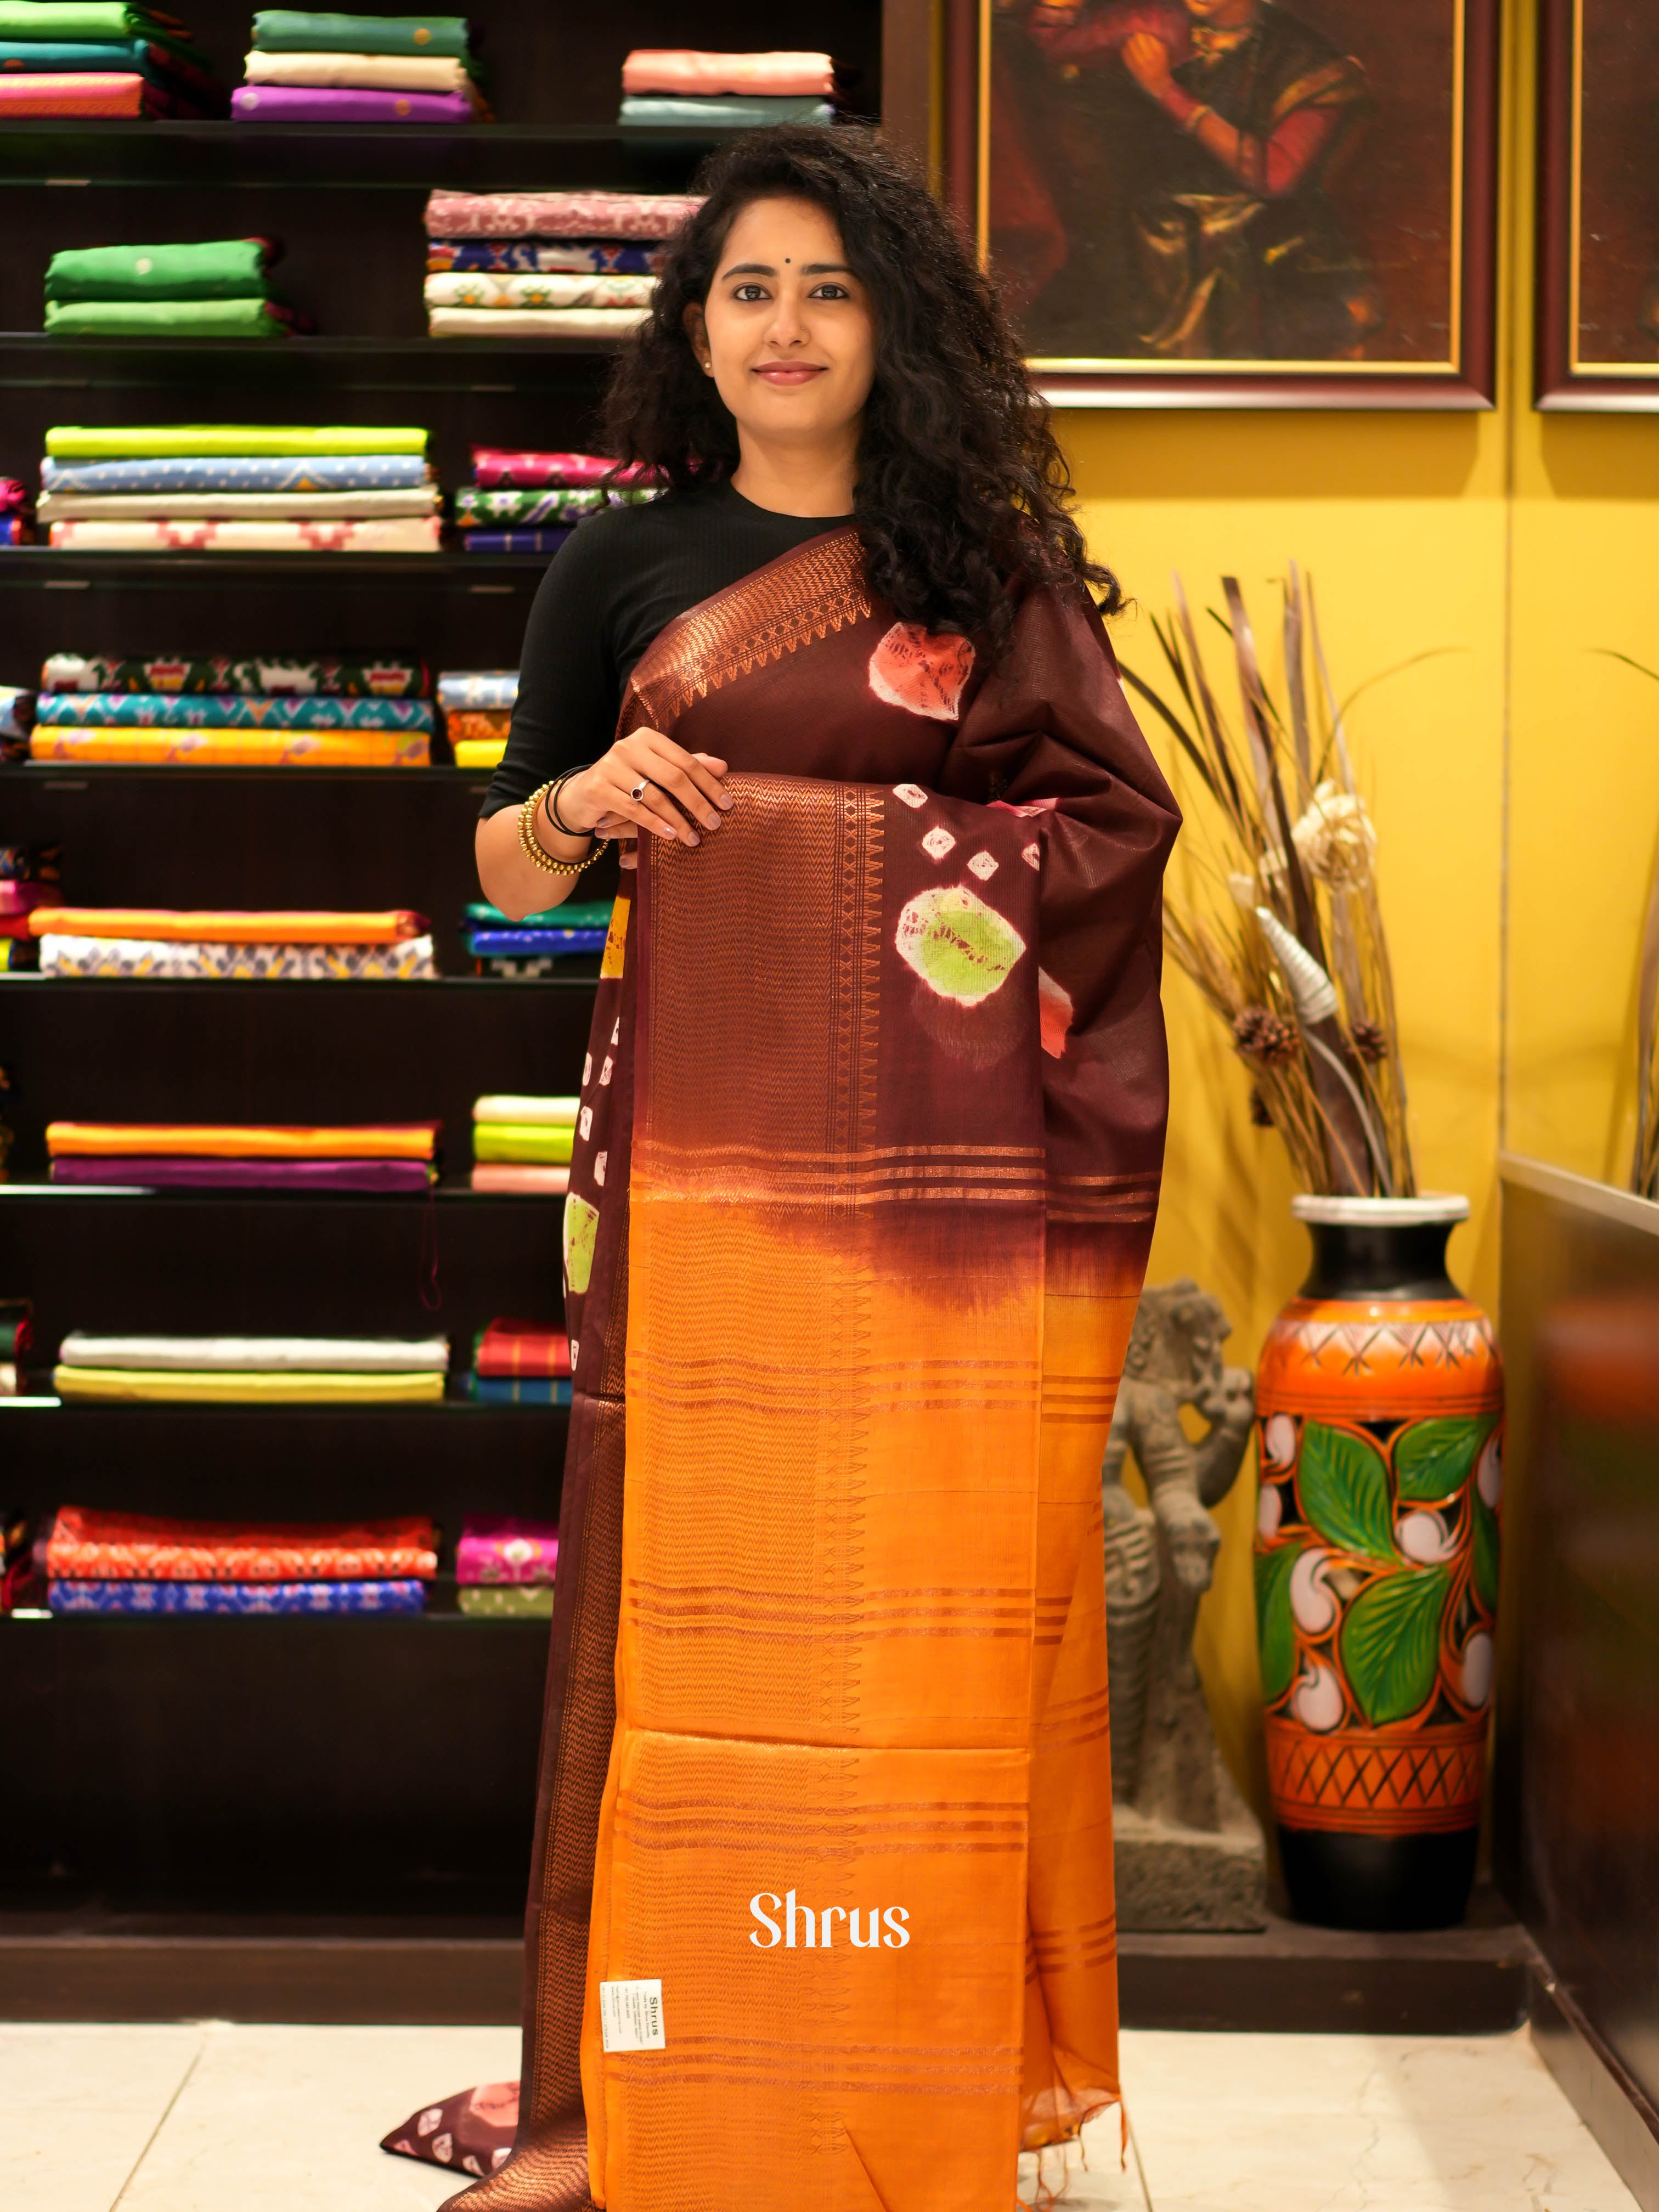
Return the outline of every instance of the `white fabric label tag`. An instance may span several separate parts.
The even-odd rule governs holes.
[[[603,2048],[606,2052],[665,2050],[661,1979],[600,1982],[599,1989]]]

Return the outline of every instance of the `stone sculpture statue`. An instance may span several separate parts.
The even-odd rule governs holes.
[[[1103,1467],[1119,1925],[1138,1930],[1252,1929],[1264,1925],[1265,1850],[1261,1828],[1235,1786],[1218,1749],[1191,1648],[1199,1605],[1211,1583],[1220,1536],[1210,1510],[1227,1495],[1237,1475],[1253,1425],[1253,1378],[1249,1370],[1224,1366],[1221,1347],[1231,1328],[1218,1300],[1186,1279],[1142,1293]],[[1122,1482],[1125,1459],[1133,1455],[1150,1503],[1139,1507]],[[1193,1407],[1210,1427],[1194,1443],[1182,1425],[1182,1407]]]

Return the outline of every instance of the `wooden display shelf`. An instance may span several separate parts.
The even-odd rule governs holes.
[[[474,555],[445,550],[435,553],[383,554],[351,552],[239,554],[204,552],[104,553],[64,551],[34,546],[0,549],[0,586],[120,590],[159,584],[210,589],[249,586],[264,589],[276,583],[301,589],[374,587],[394,582],[400,586],[489,589],[540,576],[554,555]]]
[[[728,130],[659,130],[604,124],[284,124],[225,119],[96,122],[42,118],[0,124],[0,180],[40,187],[146,182],[186,186],[338,185],[361,188],[416,185],[471,189],[550,189],[570,185],[670,190],[660,172],[683,173],[702,153],[739,134]]]
[[[158,386],[217,389],[232,375],[245,391],[292,407],[320,404],[327,395],[351,392],[428,397],[433,394],[559,394],[580,400],[589,398],[593,363],[614,355],[624,340],[612,336],[483,337],[448,339],[422,336],[318,335],[267,340],[177,337],[61,337],[46,331],[0,331],[0,391],[155,392]]]

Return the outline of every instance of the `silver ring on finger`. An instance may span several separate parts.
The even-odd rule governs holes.
[[[641,779],[629,792],[628,795],[632,803],[638,804],[642,800],[649,786],[648,780]]]

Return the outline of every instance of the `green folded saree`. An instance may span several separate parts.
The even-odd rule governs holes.
[[[206,338],[287,339],[289,325],[260,298],[185,300],[97,300],[46,304],[45,322],[47,333],[61,337],[196,337]]]
[[[568,1163],[573,1156],[574,1132],[570,1126],[480,1121],[474,1124],[472,1133],[474,1159],[479,1161],[556,1164]]]
[[[125,0],[0,0],[0,40],[82,41],[130,40],[136,36],[174,45],[178,41],[167,25],[157,25],[143,8],[125,4]]]
[[[128,245],[61,251],[53,254],[47,266],[45,289],[48,302],[168,301],[262,300],[266,295],[266,243],[258,239],[240,239],[155,246]]]
[[[253,15],[253,48],[266,52],[329,52],[465,57],[468,42],[468,23],[465,18],[366,15],[285,10],[261,10]]]
[[[132,427],[56,426],[46,431],[46,452],[56,460],[93,460],[185,457],[246,458],[343,455],[425,454],[428,434],[424,428],[210,424],[175,424]]]

